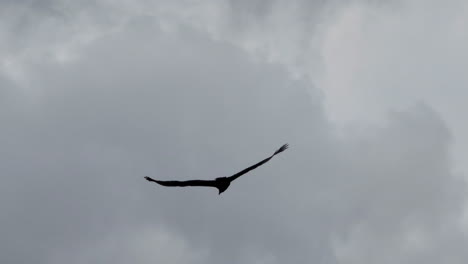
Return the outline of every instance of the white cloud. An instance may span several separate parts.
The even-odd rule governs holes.
[[[214,2],[178,1],[92,1],[85,4],[50,2],[48,6],[63,13],[63,20],[52,18],[46,6],[14,6],[0,33],[7,40],[1,49],[2,59],[0,120],[2,124],[0,158],[4,162],[0,204],[2,209],[1,228],[10,241],[2,241],[1,262],[62,262],[68,259],[91,263],[113,262],[226,263],[300,263],[313,261],[320,263],[465,263],[467,239],[462,226],[465,186],[453,166],[451,148],[458,145],[463,124],[448,106],[462,101],[462,89],[439,90],[440,83],[453,83],[453,87],[462,87],[466,35],[460,31],[465,20],[462,15],[467,9],[452,2],[438,15],[452,19],[434,22],[414,1],[386,8],[357,1],[348,5],[332,2],[324,5],[299,1]],[[208,189],[167,189],[146,183],[141,177],[148,174],[160,178],[210,178],[233,173],[258,160],[287,141],[292,148],[260,169],[236,182],[221,196]],[[10,30],[17,24],[24,25],[22,31]],[[441,7],[428,5],[429,10],[438,11]],[[18,19],[17,12],[29,19]],[[425,103],[413,106],[419,99]]]
[[[76,248],[70,248],[60,249],[50,258],[49,263],[105,263],[168,263],[173,264],[204,263],[205,257],[207,253],[201,249],[197,250],[190,247],[183,238],[179,237],[161,228],[144,228],[141,230],[129,230],[126,232],[118,231],[96,241],[88,242]]]
[[[319,78],[318,87],[325,91],[327,112],[332,119],[340,123],[359,120],[379,121],[388,109],[403,109],[421,101],[428,104],[440,113],[454,135],[455,142],[454,147],[458,170],[467,171],[464,160],[468,144],[464,136],[468,131],[460,111],[464,106],[465,88],[468,82],[463,70],[467,68],[467,53],[464,47],[468,45],[468,37],[459,26],[466,23],[467,11],[466,3],[459,1],[449,1],[445,3],[409,1],[398,9],[376,8],[361,4],[356,4],[342,10],[335,18],[329,19],[331,26],[325,35],[323,45],[324,64],[325,70],[323,75]]]

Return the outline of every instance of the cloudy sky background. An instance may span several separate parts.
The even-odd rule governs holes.
[[[460,0],[355,1],[226,1],[149,1],[103,0],[65,1],[1,0],[0,5],[0,153],[1,176],[0,195],[0,263],[229,263],[467,263],[468,225],[466,193],[468,134],[466,119],[468,91],[468,2]],[[238,181],[219,197],[215,189],[171,189],[149,184],[142,177],[146,175],[162,179],[212,178],[231,175],[267,156],[287,141],[290,149]]]

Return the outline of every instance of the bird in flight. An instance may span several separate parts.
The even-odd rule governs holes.
[[[203,187],[213,187],[217,188],[220,194],[227,190],[231,183],[233,181],[239,177],[269,161],[271,159],[276,155],[282,152],[288,148],[288,144],[284,144],[270,156],[259,162],[231,176],[227,177],[219,177],[213,180],[198,180],[176,181],[168,181],[156,180],[147,176],[143,177],[148,181],[157,183],[163,186],[172,187],[202,186]]]

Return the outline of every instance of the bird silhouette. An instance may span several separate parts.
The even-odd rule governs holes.
[[[267,162],[271,159],[276,155],[282,152],[288,148],[288,144],[284,144],[269,157],[231,176],[227,177],[219,177],[213,180],[198,180],[176,181],[168,181],[156,180],[151,178],[147,176],[144,177],[147,181],[154,182],[167,187],[184,187],[193,186],[210,187],[214,187],[218,189],[219,195],[228,189],[232,181]]]

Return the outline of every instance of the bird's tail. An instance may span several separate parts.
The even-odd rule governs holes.
[[[282,146],[276,151],[275,152],[273,155],[279,154],[280,153],[287,149],[289,146],[288,144],[285,144]]]

